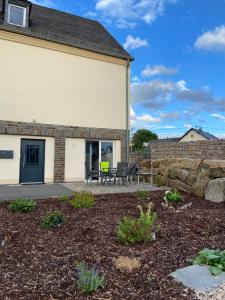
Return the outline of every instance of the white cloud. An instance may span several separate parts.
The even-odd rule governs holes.
[[[50,0],[32,0],[32,4],[33,3],[43,6],[48,7],[54,7],[54,1]]]
[[[142,75],[146,77],[149,77],[157,75],[172,75],[177,73],[178,72],[177,68],[169,68],[163,65],[156,65],[156,66],[149,67],[151,66],[146,66],[146,68],[142,71]]]
[[[137,117],[137,120],[140,121],[150,123],[160,123],[161,121],[161,119],[156,117],[154,117],[149,114],[144,114],[142,115]]]
[[[204,33],[199,37],[195,43],[195,47],[198,49],[208,51],[220,51],[225,52],[225,26],[223,25],[219,27],[217,27],[212,31],[208,31]]]
[[[225,121],[225,116],[221,115],[222,114],[218,114],[214,113],[216,114],[211,114],[210,116],[220,120]]]
[[[135,119],[136,118],[136,114],[132,106],[130,108],[130,113],[131,119]]]
[[[184,123],[184,128],[190,129],[191,127],[192,129],[192,124],[186,123],[185,125]]]
[[[131,50],[136,49],[142,47],[146,47],[150,44],[148,44],[148,40],[146,39],[142,39],[138,37],[135,37],[131,35],[128,35],[126,39],[126,41],[123,45],[126,50]]]
[[[189,91],[189,90],[186,85],[187,85],[186,81],[182,80],[181,80],[177,82],[176,85],[179,90],[184,91]]]
[[[98,0],[95,7],[96,11],[100,12],[105,18],[115,19],[118,27],[132,27],[136,25],[136,21],[141,20],[149,24],[155,21],[157,17],[163,14],[165,10],[166,4],[174,4],[178,1],[174,0],[138,0],[140,1],[132,0]]]

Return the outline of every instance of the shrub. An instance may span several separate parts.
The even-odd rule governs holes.
[[[196,254],[198,255],[193,259],[187,260],[191,263],[195,265],[208,265],[211,273],[216,276],[220,274],[224,271],[225,271],[225,249],[224,251],[216,250],[211,250],[206,248]]]
[[[83,192],[78,193],[70,202],[71,205],[75,208],[90,208],[94,206],[95,204],[95,199],[93,195],[91,193],[83,191]]]
[[[31,199],[19,198],[17,198],[9,204],[9,209],[14,212],[22,212],[26,213],[34,211],[36,207],[36,202]]]
[[[140,268],[141,264],[140,265],[140,260],[136,258],[132,258],[125,256],[121,256],[117,258],[114,263],[115,263],[116,270],[117,269],[118,269],[122,272],[132,272],[132,271],[137,269]]]
[[[176,190],[173,190],[165,192],[165,199],[170,202],[181,202],[182,200],[182,196],[180,192],[175,189]]]
[[[154,212],[152,212],[152,203],[148,203],[148,207],[146,212],[144,212],[141,206],[137,206],[140,210],[140,214],[138,218],[126,217],[124,217],[117,227],[117,239],[121,242],[126,244],[145,243],[152,241],[152,240],[154,240],[155,231],[159,228],[156,224],[157,214]]]
[[[76,265],[77,281],[78,287],[81,292],[85,294],[91,293],[95,291],[99,288],[103,288],[104,286],[104,280],[105,282],[104,276],[100,276],[94,269],[95,268],[90,269],[86,266],[84,262],[78,262]]]
[[[150,200],[151,195],[149,191],[137,191],[136,194],[137,198],[141,199],[142,200]]]
[[[55,212],[50,212],[42,219],[41,223],[41,227],[45,229],[50,229],[59,227],[63,225],[64,223],[64,217],[62,213],[58,211],[53,211]]]
[[[65,195],[63,195],[63,196],[59,198],[62,202],[68,202],[69,200],[69,196]]]

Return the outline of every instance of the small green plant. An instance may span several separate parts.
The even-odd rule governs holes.
[[[196,254],[198,255],[193,259],[189,259],[188,262],[195,265],[208,265],[211,273],[212,274],[216,276],[217,276],[223,272],[224,270],[225,272],[225,250],[221,251],[222,250],[213,250],[206,248]]]
[[[70,202],[71,205],[75,208],[92,208],[95,204],[95,200],[94,196],[91,193],[84,191],[75,195],[75,196]]]
[[[99,288],[103,288],[105,279],[104,276],[100,276],[94,269],[95,268],[90,269],[86,266],[84,262],[78,262],[76,265],[76,271],[78,288],[82,293],[87,294],[91,293],[95,291]]]
[[[31,199],[19,198],[17,198],[9,204],[9,209],[14,212],[21,212],[26,213],[34,211],[36,207],[36,202]]]
[[[139,205],[138,207],[140,211],[140,214],[138,218],[126,217],[124,217],[117,227],[117,239],[121,242],[125,244],[147,243],[155,239],[155,233],[159,228],[156,224],[157,214],[154,212],[152,212],[152,203],[149,203],[146,211],[144,212],[141,206]]]
[[[41,223],[41,227],[45,229],[50,229],[59,227],[63,225],[64,223],[64,217],[62,213],[58,211],[53,211],[55,212],[50,212],[42,219]]]
[[[182,200],[182,196],[180,192],[175,189],[176,190],[173,190],[165,192],[165,199],[170,202],[181,202]]]
[[[63,195],[63,196],[59,198],[62,202],[68,202],[69,200],[69,196],[67,195]]]
[[[141,199],[142,200],[150,200],[151,195],[149,191],[137,191],[136,194],[137,198]]]

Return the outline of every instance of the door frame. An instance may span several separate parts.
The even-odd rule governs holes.
[[[20,141],[20,157],[19,174],[19,184],[25,185],[28,184],[44,184],[45,182],[45,149],[46,141],[47,140],[38,138],[39,139],[31,138],[21,138]],[[38,182],[26,182],[28,183],[21,182],[21,172],[22,156],[22,141],[39,141],[43,142],[43,160],[42,177],[42,181]]]

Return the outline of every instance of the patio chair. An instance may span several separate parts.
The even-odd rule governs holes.
[[[109,162],[100,162],[100,170],[101,184],[105,184],[107,182],[107,178],[109,178],[110,183],[111,182],[111,178],[112,178],[110,170],[110,166]]]
[[[86,162],[85,163],[85,167],[86,175],[87,185],[90,181],[90,185],[91,185],[93,180],[97,180],[97,185],[99,181],[99,171],[97,170],[91,170],[89,166],[88,166]]]
[[[120,182],[121,180],[122,184],[122,185],[127,184],[128,172],[128,163],[126,162],[118,162],[117,164],[117,168],[116,173],[114,179],[114,183],[115,185],[116,181]]]
[[[139,170],[139,166],[137,161],[131,161],[128,165],[128,179],[129,183],[130,181],[131,176],[134,181],[134,177],[138,174],[137,173]]]

